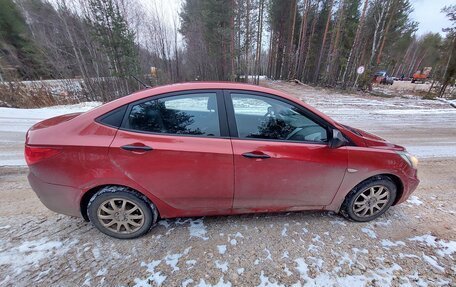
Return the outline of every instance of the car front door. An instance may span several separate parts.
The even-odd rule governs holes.
[[[324,121],[304,108],[277,96],[241,91],[225,91],[225,97],[232,136],[232,143],[234,156],[235,178],[235,193],[233,205],[234,209],[249,211],[298,209],[305,208],[318,208],[330,203],[335,195],[343,179],[347,166],[348,155],[345,147],[334,149],[328,147],[328,136],[330,128]]]
[[[154,97],[130,104],[127,110],[121,127],[118,131],[110,149],[110,157],[117,167],[127,176],[159,199],[173,208],[183,211],[181,214],[198,215],[200,211],[218,213],[231,209],[234,189],[233,159],[231,143],[227,133],[226,115],[221,91],[210,91],[204,90]]]

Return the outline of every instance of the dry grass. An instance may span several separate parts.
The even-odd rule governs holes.
[[[8,82],[0,85],[0,102],[5,106],[25,108],[33,108],[57,105],[78,103],[79,99],[67,91],[57,93],[50,87],[44,84],[40,84],[26,85],[20,82]]]

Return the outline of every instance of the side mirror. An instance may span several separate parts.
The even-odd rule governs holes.
[[[333,129],[332,132],[332,136],[329,142],[329,148],[336,149],[334,148],[338,148],[347,144],[348,142],[340,131],[336,129]]]

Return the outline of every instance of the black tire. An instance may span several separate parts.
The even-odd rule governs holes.
[[[156,222],[158,217],[158,213],[155,205],[151,202],[143,195],[129,188],[121,186],[108,186],[99,190],[90,200],[87,207],[87,212],[89,219],[96,228],[105,234],[118,239],[131,239],[139,237],[147,233]]]
[[[379,217],[389,209],[396,199],[397,192],[397,188],[394,182],[387,177],[374,177],[359,184],[348,193],[342,205],[340,212],[346,218],[354,221],[365,222],[373,220]],[[380,192],[380,187],[383,187],[383,194],[390,194],[386,196],[382,195],[376,196],[376,199],[371,202],[366,197],[366,193],[370,193],[372,189],[376,192]],[[371,215],[367,214],[362,217],[360,213],[364,212],[365,208],[357,212],[354,211],[362,208],[367,205],[367,213],[370,213],[372,209],[374,211]],[[381,210],[371,206],[375,204],[379,209],[381,203]],[[379,201],[377,197],[382,197]],[[365,204],[361,203],[366,200]]]

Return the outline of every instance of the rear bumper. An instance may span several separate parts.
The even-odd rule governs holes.
[[[32,173],[29,172],[28,176],[28,180],[32,188],[37,195],[41,202],[49,209],[55,212],[68,215],[77,217],[81,217],[79,200],[80,194],[80,190],[71,187],[59,185],[51,184],[44,182],[38,178]]]

